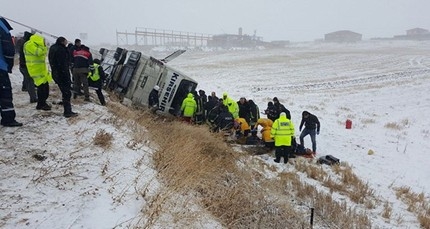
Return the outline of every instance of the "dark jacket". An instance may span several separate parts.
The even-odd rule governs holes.
[[[250,123],[251,125],[255,125],[255,124],[258,120],[260,118],[260,114],[259,107],[252,101],[254,100],[249,100],[248,102],[250,109]]]
[[[158,107],[159,105],[159,100],[158,91],[154,89],[153,88],[149,95],[148,104],[149,107],[154,107],[154,106]]]
[[[239,117],[244,118],[249,124],[250,120],[250,116],[251,110],[248,102],[245,98],[244,103],[242,103],[239,101],[237,102],[239,109]]]
[[[99,79],[95,81],[91,80],[91,77],[88,78],[88,80],[89,86],[94,87],[98,89],[102,89],[103,85],[103,83],[106,79],[106,75],[104,71],[102,66],[100,64],[97,69],[98,69],[98,74],[99,72],[100,79]]]
[[[277,112],[276,117],[279,118],[280,114],[280,113],[285,112],[286,114],[287,119],[291,120],[291,115],[289,110],[285,108],[286,107],[282,104],[278,102],[274,102],[274,106],[275,106]]]
[[[92,55],[88,48],[89,47],[81,46],[81,49],[73,51],[73,67],[76,68],[88,68],[93,65],[93,60]]]
[[[26,64],[24,52],[24,43],[28,41],[33,34],[25,30],[24,35],[19,41],[18,47],[19,53],[19,64],[21,68],[26,68]]]
[[[273,121],[275,121],[279,116],[278,112],[276,108],[272,102],[269,102],[267,107],[265,111],[265,113],[267,116],[267,118]]]
[[[11,38],[10,30],[12,30],[12,28],[9,24],[4,18],[0,17],[0,70],[3,70],[9,72],[11,74],[14,63],[15,47],[12,41],[12,36]]]
[[[316,129],[318,133],[320,130],[320,123],[317,117],[314,115],[306,111],[305,110],[302,114],[302,119],[299,128],[300,132],[304,124],[305,126],[305,128],[310,130],[314,130]],[[306,115],[308,115],[307,117],[303,117]]]
[[[69,54],[66,46],[61,42],[65,41],[59,38],[58,38],[55,44],[50,47],[48,55],[49,62],[52,72],[52,76],[54,80],[57,84],[65,83],[69,83],[70,82],[69,59]]]
[[[234,125],[234,120],[233,116],[228,110],[225,106],[219,114],[215,119],[214,121],[217,130],[224,130],[232,128]]]

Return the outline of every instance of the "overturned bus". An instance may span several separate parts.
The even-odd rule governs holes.
[[[186,50],[179,50],[163,59],[159,60],[153,57],[149,57],[137,51],[132,51],[120,48],[113,50],[103,49],[100,49],[101,59],[101,65],[107,75],[105,85],[106,89],[111,90],[132,101],[133,106],[134,105],[147,107],[149,95],[155,84],[159,86],[159,112],[162,114],[179,115],[182,101],[186,97],[188,93],[194,91],[197,86],[197,82],[179,71],[166,65],[166,63],[182,54]]]

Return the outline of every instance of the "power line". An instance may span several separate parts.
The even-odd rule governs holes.
[[[56,39],[59,37],[54,35],[53,35],[49,33],[27,25],[14,20],[3,16],[0,16],[1,17],[2,17],[14,23],[30,29],[33,31],[43,34],[44,34],[53,38]]]

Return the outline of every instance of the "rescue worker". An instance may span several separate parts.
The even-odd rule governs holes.
[[[75,38],[74,44],[71,44],[67,46],[68,48],[68,50],[70,54],[70,58],[72,61],[74,57],[73,54],[75,50],[80,50],[81,48],[81,40],[77,38],[76,40]],[[71,68],[73,68],[73,65],[71,65]]]
[[[148,107],[154,114],[159,108],[159,89],[160,89],[158,85],[155,85],[149,95],[148,102]]]
[[[182,120],[188,123],[192,123],[195,113],[197,109],[197,105],[195,99],[194,101],[193,95],[192,93],[188,93],[187,97],[183,100],[181,107],[182,116]]]
[[[73,50],[73,60],[72,58],[73,65],[73,89],[74,93],[73,97],[75,100],[80,93],[81,86],[83,89],[83,93],[85,97],[84,101],[90,101],[89,93],[88,76],[89,72],[94,70],[93,67],[93,59],[92,55],[87,46],[81,45],[79,50]]]
[[[89,72],[88,77],[88,85],[91,87],[96,89],[96,92],[101,105],[105,107],[106,103],[102,90],[103,83],[106,77],[105,73],[101,65],[101,61],[98,59],[94,59],[93,68],[94,70]]]
[[[194,123],[197,124],[203,124],[205,118],[204,101],[202,97],[196,92],[198,91],[193,91],[194,100],[196,101],[197,109],[196,108]]]
[[[220,115],[221,111],[221,107],[226,107],[218,100],[217,99],[216,103],[213,108],[208,111],[206,122],[209,125],[210,129],[214,130],[216,127],[216,121],[215,123],[216,118]],[[208,101],[213,101],[213,100],[210,95],[207,97],[211,99]],[[209,102],[208,103],[209,105]],[[228,109],[227,110],[228,112]]]
[[[274,146],[274,141],[271,136],[271,130],[273,123],[274,122],[270,119],[266,118],[260,118],[254,126],[254,130],[257,130],[260,125],[262,128],[260,132],[262,136],[262,140],[264,141],[266,147],[269,148],[273,148]]]
[[[223,93],[223,99],[222,97],[223,103],[226,107],[227,105],[227,107],[229,111],[233,116],[235,118],[239,117],[239,109],[238,105],[234,100],[230,98],[226,92]]]
[[[264,112],[267,116],[267,118],[273,121],[275,121],[277,118],[277,110],[273,103],[273,102],[269,101],[266,110],[264,110]]]
[[[220,113],[216,117],[214,121],[214,125],[213,130],[215,132],[223,131],[227,132],[231,133],[230,132],[234,125],[234,120],[233,115],[229,112],[227,107],[221,104],[220,105],[220,106],[213,109],[219,109]]]
[[[45,62],[46,57],[48,53],[48,48],[46,47],[45,40],[42,36],[38,34],[33,34],[30,38],[24,45],[24,53],[27,67],[29,75],[31,76],[37,89],[37,95],[38,99],[36,109],[39,110],[51,110],[51,106],[47,104],[46,100],[49,96],[49,84],[52,80],[51,72],[49,72]]]
[[[241,136],[247,137],[251,130],[251,129],[248,123],[244,118],[239,117],[234,119],[234,125],[236,132],[236,137],[243,137]]]
[[[303,111],[302,114],[302,119],[299,128],[300,132],[302,129],[303,125],[305,125],[305,127],[300,135],[300,143],[304,148],[304,137],[308,135],[310,135],[312,144],[312,149],[315,154],[316,152],[316,135],[318,135],[320,131],[320,123],[317,117],[317,116],[314,115],[307,111]]]
[[[63,37],[58,37],[55,44],[50,47],[48,57],[52,72],[52,76],[55,82],[58,86],[62,94],[62,102],[64,110],[63,115],[67,118],[77,116],[78,114],[72,111],[71,102],[71,80],[69,68],[70,56],[66,46],[67,46],[67,39]]]
[[[209,96],[208,95],[208,100],[204,107],[206,111],[206,121],[209,117],[209,113],[210,115],[211,110],[219,104],[219,99],[215,97]]]
[[[198,91],[199,93],[199,97],[201,98],[203,106],[203,122],[207,121],[206,120],[207,114],[206,104],[208,103],[208,97],[205,92],[204,90],[200,90]]]
[[[23,125],[23,124],[15,120],[16,114],[14,109],[12,91],[11,82],[8,73],[12,73],[12,69],[14,65],[15,48],[13,44],[12,39],[10,32],[12,28],[9,24],[4,18],[0,17],[0,110],[1,120],[0,122],[2,126],[11,127],[18,127]]]
[[[216,100],[220,100],[219,99],[216,95],[216,92],[212,91],[214,92],[211,92],[211,95],[212,99]]]
[[[259,107],[255,104],[253,100],[248,100],[248,102],[250,109],[250,121],[249,123],[251,127],[251,130],[253,130],[255,125],[260,118],[260,114]]]
[[[28,92],[30,99],[30,103],[36,103],[37,101],[37,97],[36,90],[33,79],[30,77],[26,64],[24,50],[24,43],[28,41],[33,34],[25,30],[23,38],[21,40],[22,44],[18,47],[19,53],[19,69],[21,73],[23,76],[23,89]]]
[[[291,120],[291,115],[289,110],[285,108],[285,106],[279,102],[278,98],[276,97],[273,98],[273,103],[275,107],[277,113],[276,114],[276,118],[279,118],[279,114],[282,112],[286,113],[287,118]]]
[[[286,113],[282,112],[277,120],[273,124],[271,130],[271,137],[274,138],[275,144],[275,163],[279,163],[282,156],[284,159],[284,163],[287,163],[289,155],[292,153],[292,139],[294,135],[294,126],[291,120],[287,118]]]
[[[248,124],[250,121],[250,114],[251,112],[249,104],[245,97],[241,97],[239,101],[237,101],[238,106],[239,110],[239,114],[238,112],[240,118],[244,118]]]

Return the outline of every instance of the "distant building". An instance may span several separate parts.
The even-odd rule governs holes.
[[[429,34],[430,32],[428,30],[420,28],[413,28],[415,29],[410,29],[406,31],[406,35],[409,36],[420,35]]]
[[[343,30],[334,32],[326,34],[325,33],[324,40],[324,41],[329,42],[357,42],[362,40],[362,34],[361,34],[347,30]]]
[[[257,37],[254,32],[254,36],[243,34],[242,33],[242,28],[239,28],[239,30],[238,34],[227,34],[213,35],[208,41],[208,46],[211,47],[221,47],[225,48],[238,47],[255,47],[262,44],[262,37]]]
[[[422,28],[415,28],[413,29],[406,30],[406,35],[398,35],[394,36],[394,39],[407,40],[430,40],[430,31]]]

